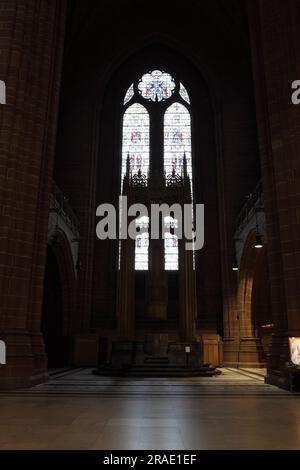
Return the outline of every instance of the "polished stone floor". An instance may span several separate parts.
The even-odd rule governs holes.
[[[246,369],[240,370],[222,369],[222,375],[212,378],[170,379],[156,378],[102,378],[91,375],[91,370],[82,369],[70,371],[54,371],[48,383],[28,390],[0,393],[0,449],[150,449],[184,449],[188,450],[215,449],[300,449],[300,397],[265,384],[262,370]]]

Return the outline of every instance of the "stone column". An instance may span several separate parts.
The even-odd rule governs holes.
[[[179,335],[181,342],[191,342],[195,341],[195,327],[197,307],[196,294],[195,272],[193,268],[193,251],[187,251],[185,247],[185,239],[182,239],[179,243],[179,270],[180,292],[180,302]]]
[[[147,317],[163,320],[167,319],[167,301],[168,293],[167,276],[164,267],[164,240],[161,239],[157,240],[150,240],[149,249],[150,261],[149,272],[148,295]]]
[[[195,333],[197,309],[196,282],[196,276],[193,264],[193,250],[187,250],[186,244],[188,241],[185,237],[186,234],[183,226],[182,238],[179,242],[179,270],[180,292],[180,317],[179,321],[180,339],[184,342],[195,341]],[[187,173],[187,162],[186,157],[184,154],[183,173],[183,178],[184,184],[182,200],[183,200],[183,211],[185,218],[188,214],[184,211],[184,204],[191,204],[192,200],[191,195],[191,186],[189,177]],[[192,224],[192,212],[191,210],[189,223]]]
[[[291,85],[294,80],[300,79],[300,33],[299,29],[300,15],[300,3],[296,0],[288,0],[284,2],[277,0],[250,0],[249,5],[249,18],[255,85],[263,186],[265,198],[266,224],[268,243],[268,261],[270,277],[271,301],[274,324],[274,332],[271,343],[268,367],[267,382],[287,388],[287,377],[284,363],[289,359],[288,336],[300,336],[300,255],[300,192],[300,106],[293,105],[291,99]]]
[[[121,261],[120,270],[118,274],[117,308],[117,313],[119,333],[119,341],[134,341],[135,319],[135,297],[134,293],[135,289],[135,277],[134,267],[135,259],[134,240],[129,239],[123,240],[121,246]]]
[[[118,323],[118,340],[122,342],[134,341],[135,317],[135,241],[128,237],[128,227],[123,227],[122,226],[122,231],[127,238],[121,241],[120,268],[118,275],[117,306],[116,304]],[[126,166],[126,174],[124,178],[122,195],[128,197],[128,208],[132,202],[130,183],[131,174],[130,169],[130,160],[128,154]],[[131,220],[127,221],[128,226]]]
[[[0,4],[0,42],[1,46],[0,79],[5,81],[7,89],[7,105],[0,105],[0,212],[1,216],[0,261],[0,334],[7,344],[7,366],[0,368],[0,388],[24,387],[42,381],[46,378],[47,361],[40,331],[47,230],[49,211],[49,205],[57,121],[66,6],[65,0],[2,0]]]

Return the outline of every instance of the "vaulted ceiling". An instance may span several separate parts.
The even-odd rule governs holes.
[[[139,24],[144,23],[148,25],[147,29],[155,32],[168,31],[169,27],[173,22],[179,31],[188,31],[190,27],[196,29],[199,22],[199,30],[204,23],[208,24],[230,45],[234,48],[244,52],[249,50],[248,37],[247,10],[247,0],[168,0],[152,3],[147,0],[69,0],[66,45],[66,52],[76,49],[81,42],[97,27],[99,34],[118,34],[118,27],[121,35],[123,27],[128,29],[128,34],[132,34],[139,29]]]

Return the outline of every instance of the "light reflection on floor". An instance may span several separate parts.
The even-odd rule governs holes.
[[[262,370],[245,369],[237,371],[233,369],[223,369],[223,375],[214,378],[168,379],[152,379],[98,378],[92,375],[90,370],[65,371],[53,376],[49,383],[29,390],[0,394],[0,449],[198,449],[300,449],[300,406],[299,398],[277,388],[264,384]]]

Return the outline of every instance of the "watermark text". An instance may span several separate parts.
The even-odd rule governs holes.
[[[152,203],[149,210],[145,204],[133,204],[128,207],[127,196],[120,196],[118,210],[111,204],[107,203],[99,205],[96,212],[96,216],[101,218],[96,227],[96,234],[99,240],[116,239],[123,240],[129,238],[134,240],[140,235],[147,232],[152,240],[165,239],[167,234],[172,233],[179,240],[184,239],[185,243],[185,248],[187,251],[200,250],[204,247],[204,204],[198,204],[194,206],[190,204],[181,205],[177,203],[172,204],[171,206],[165,203],[161,204]]]

